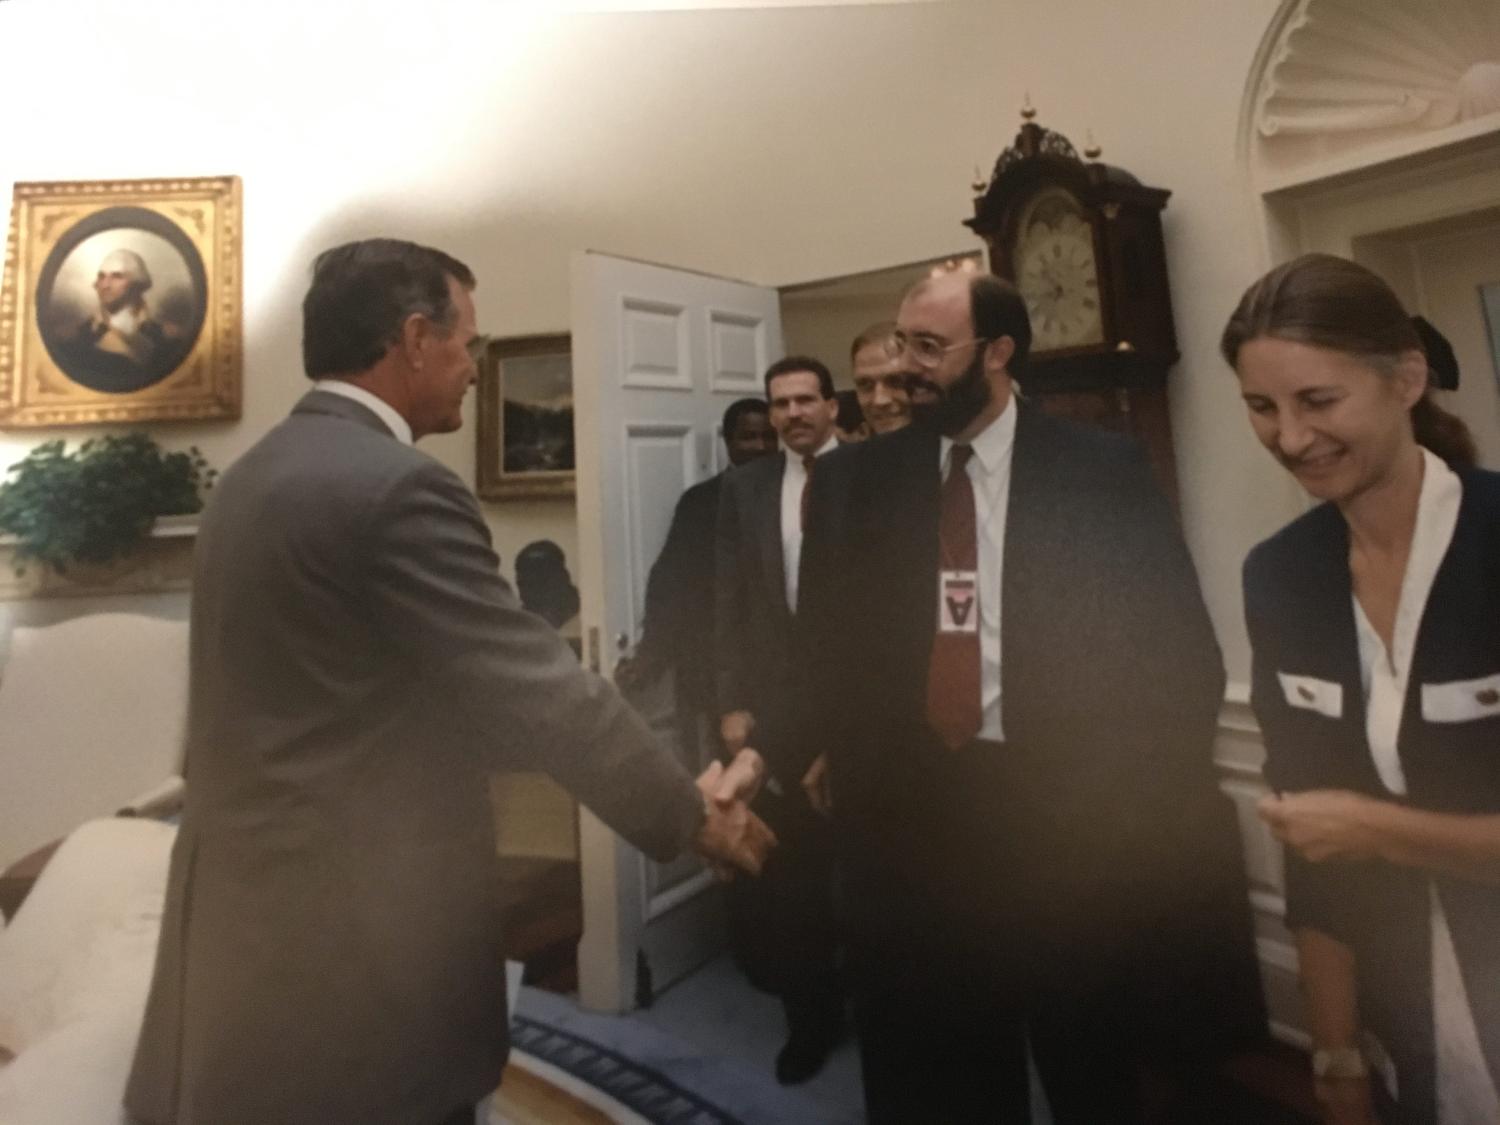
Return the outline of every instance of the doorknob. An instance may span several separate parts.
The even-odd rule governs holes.
[[[616,639],[617,652],[622,655],[625,653],[629,646],[629,638],[627,633],[623,631],[617,634]]]

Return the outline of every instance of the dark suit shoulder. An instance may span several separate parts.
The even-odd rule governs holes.
[[[692,523],[706,521],[711,522],[718,507],[727,469],[686,489],[679,498],[674,511],[674,522],[685,521]]]
[[[1471,506],[1475,513],[1488,518],[1500,515],[1500,472],[1472,468],[1458,471],[1458,475],[1462,484],[1466,505]]]
[[[1331,552],[1343,563],[1347,532],[1342,516],[1334,504],[1326,501],[1296,518],[1277,532],[1252,548],[1244,563],[1244,577],[1247,590],[1255,583],[1282,579],[1308,566],[1313,560],[1322,558]]]
[[[1144,508],[1170,513],[1170,507],[1153,472],[1144,446],[1135,438],[1048,415],[1032,405],[1023,405],[1018,415],[1012,464],[1012,488],[1050,497],[1049,503],[1065,507],[1088,519],[1108,520],[1118,533],[1121,521],[1136,521]]]
[[[707,479],[690,486],[683,492],[680,502],[685,502],[692,505],[716,503],[723,483],[723,478],[727,469]]]
[[[784,456],[780,452],[756,458],[744,464],[726,469],[722,474],[721,495],[742,493],[774,480],[780,479],[785,463]]]
[[[820,458],[817,470],[818,475],[845,479],[869,474],[877,476],[905,470],[908,466],[925,460],[936,467],[939,440],[936,434],[920,426],[910,425],[893,433],[877,436],[865,441],[843,445]]]
[[[1053,416],[1030,404],[1019,406],[1016,440],[1018,447],[1062,464],[1105,467],[1131,463],[1146,463],[1145,447],[1134,437],[1106,430],[1100,427]]]

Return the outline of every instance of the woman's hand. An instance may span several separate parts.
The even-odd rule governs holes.
[[[1258,813],[1268,823],[1277,839],[1295,849],[1306,859],[1315,862],[1337,859],[1367,859],[1379,855],[1381,840],[1379,825],[1382,815],[1394,806],[1389,803],[1344,790],[1313,790],[1283,795],[1265,796],[1258,804]]]
[[[1315,1080],[1315,1096],[1319,1104],[1324,1125],[1381,1125],[1374,1109],[1370,1086],[1370,1080],[1368,1076],[1359,1078],[1325,1078]]]

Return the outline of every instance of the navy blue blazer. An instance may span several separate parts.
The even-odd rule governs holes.
[[[1384,787],[1374,766],[1365,733],[1366,719],[1348,561],[1348,528],[1336,506],[1323,503],[1251,551],[1244,568],[1245,612],[1253,649],[1252,704],[1265,737],[1267,782],[1276,790],[1343,789],[1436,811],[1465,814],[1500,813],[1500,474],[1471,470],[1460,473],[1463,495],[1453,538],[1428,597],[1413,656],[1398,747],[1409,794],[1399,798]],[[1318,929],[1352,946],[1357,957],[1362,1017],[1397,1059],[1404,1110],[1432,1095],[1429,875],[1378,861],[1311,863],[1289,852],[1286,866],[1287,925]],[[1491,1072],[1500,1070],[1500,892],[1459,878],[1433,877],[1444,906]]]

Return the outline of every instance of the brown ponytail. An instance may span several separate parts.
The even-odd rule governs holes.
[[[1400,356],[1411,351],[1426,352],[1420,336],[1392,290],[1379,276],[1353,261],[1326,254],[1306,254],[1276,267],[1247,289],[1225,327],[1220,342],[1221,353],[1232,368],[1237,365],[1239,350],[1253,338],[1272,337],[1323,347],[1361,357],[1383,375],[1393,370]],[[1430,374],[1428,391],[1410,411],[1415,439],[1455,469],[1473,467],[1476,461],[1475,444],[1464,422],[1432,401]]]
[[[1454,470],[1473,468],[1477,463],[1477,450],[1470,431],[1463,421],[1437,404],[1429,391],[1410,409],[1414,433],[1417,442],[1441,458]]]

